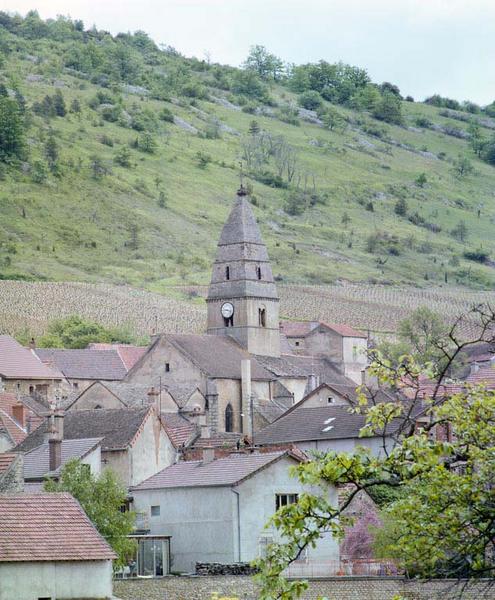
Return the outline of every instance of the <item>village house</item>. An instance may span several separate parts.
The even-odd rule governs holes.
[[[0,392],[0,452],[4,452],[12,448],[23,440],[30,432],[43,423],[48,412],[47,407],[31,397],[18,397],[16,394],[7,392]]]
[[[30,396],[45,402],[53,401],[60,393],[64,377],[59,371],[43,363],[32,350],[24,347],[9,335],[0,335],[0,390],[12,393],[19,397],[24,396]]]
[[[0,600],[81,599],[94,600],[110,599],[112,595],[112,561],[117,556],[94,527],[77,501],[67,493],[39,493],[35,494],[12,494],[0,495]]]
[[[305,488],[297,479],[290,476],[289,468],[299,462],[300,458],[288,452],[256,453],[235,453],[223,458],[214,459],[211,450],[206,449],[202,460],[181,462],[170,466],[132,489],[133,509],[145,516],[149,526],[148,535],[155,539],[159,536],[171,536],[170,548],[173,571],[194,572],[196,562],[216,562],[227,564],[250,561],[263,554],[267,544],[277,540],[277,534],[273,527],[265,528],[267,522],[277,509],[295,501],[304,490],[322,494],[322,489]],[[307,560],[337,560],[339,555],[338,543],[330,536],[323,536],[316,548],[308,551]],[[329,486],[327,491],[330,501],[337,502],[336,489]]]
[[[69,387],[67,391],[82,391],[96,381],[113,382],[118,382],[122,380],[133,365],[144,352],[146,348],[116,344],[92,344],[86,349],[35,348],[34,353],[43,363],[54,367],[62,374]]]
[[[138,408],[78,410],[65,412],[57,411],[61,424],[57,426],[63,433],[58,437],[66,443],[67,452],[74,450],[82,451],[85,447],[75,444],[76,439],[87,444],[95,443],[95,438],[101,440],[101,458],[102,468],[108,467],[114,470],[124,485],[128,487],[139,483],[175,461],[176,457],[176,450],[169,437],[166,429],[152,405]],[[14,451],[27,453],[46,444],[46,438],[50,433],[50,420],[46,420],[42,425],[29,435],[16,447]]]
[[[360,437],[360,432],[366,423],[366,415],[351,413],[349,404],[322,403],[316,406],[317,398],[309,396],[308,404],[304,401],[288,410],[285,414],[262,430],[255,433],[254,444],[268,449],[273,446],[294,445],[304,453],[333,451],[340,452],[351,452],[358,446],[369,449],[372,454],[377,456],[383,454],[385,447],[388,451],[394,444],[393,435],[399,426],[399,421],[395,422],[389,426],[385,439],[381,436]]]

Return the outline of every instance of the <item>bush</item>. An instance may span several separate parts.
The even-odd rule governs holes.
[[[259,182],[271,187],[276,188],[287,188],[287,183],[283,180],[281,176],[268,171],[258,173],[254,173],[253,176]]]
[[[485,250],[480,249],[472,251],[464,251],[463,255],[465,259],[484,264],[489,261],[489,255]]]
[[[313,90],[309,90],[299,95],[298,101],[299,105],[304,108],[308,110],[316,110],[322,106],[323,100],[319,92]]]
[[[166,107],[165,107],[160,111],[159,116],[159,118],[163,121],[169,122],[173,122],[174,121],[174,117],[172,112]]]
[[[122,146],[117,152],[114,157],[114,162],[119,165],[123,167],[127,168],[131,167],[131,153],[130,149],[126,146]]]
[[[406,200],[402,198],[399,198],[396,203],[394,207],[394,211],[397,215],[401,216],[405,216],[407,215],[408,207]]]
[[[425,128],[427,129],[432,128],[433,124],[431,120],[425,117],[421,116],[420,116],[415,119],[415,123],[417,127]]]

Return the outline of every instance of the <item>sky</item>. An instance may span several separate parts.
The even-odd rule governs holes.
[[[36,0],[0,0],[0,10],[23,13],[36,8],[43,18],[54,17],[60,14],[83,20],[87,29],[93,25],[111,32],[145,30],[156,42],[172,46],[187,56],[209,57],[211,61],[239,66],[248,54],[250,45],[261,44],[288,63],[314,62],[323,59],[330,62],[343,61],[366,69],[374,82],[389,81],[399,86],[403,94],[421,100],[434,93],[462,100],[468,99],[483,105],[495,101],[495,0],[138,0]]]

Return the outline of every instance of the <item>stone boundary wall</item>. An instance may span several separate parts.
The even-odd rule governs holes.
[[[195,574],[203,576],[232,575],[253,575],[257,570],[248,563],[235,563],[231,564],[215,563],[207,563],[197,562],[195,566]]]
[[[495,600],[495,581],[483,580],[465,589],[455,581],[447,580],[436,580],[425,582],[405,580],[399,577],[380,578],[338,577],[340,578],[312,579],[306,593],[302,595],[302,600],[316,600],[322,596],[330,600],[392,600],[395,595],[402,595],[405,600],[457,600],[463,592],[462,600]],[[183,577],[168,577],[160,579],[114,581],[114,595],[121,600],[211,600],[212,594],[217,593],[219,597],[242,600],[258,600],[257,587],[250,576],[185,576]]]

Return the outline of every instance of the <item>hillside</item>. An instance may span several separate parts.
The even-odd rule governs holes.
[[[0,13],[0,82],[8,97],[20,103],[26,133],[23,159],[0,162],[0,278],[126,284],[161,293],[176,285],[205,285],[208,279],[217,239],[239,183],[239,163],[242,159],[246,182],[268,248],[277,280],[283,284],[323,285],[339,281],[416,286],[442,285],[493,290],[495,279],[495,168],[478,157],[472,148],[473,119],[479,134],[488,140],[493,135],[495,120],[483,113],[473,114],[400,99],[401,125],[373,118],[375,103],[389,96],[369,82],[347,101],[317,98],[318,112],[299,107],[303,101],[291,77],[264,78],[250,72],[185,58],[172,49],[159,50],[144,33],[113,37],[65,19],[44,23],[32,15],[23,20]],[[377,92],[377,99],[363,100],[364,95]],[[462,168],[462,157],[473,170]]]

